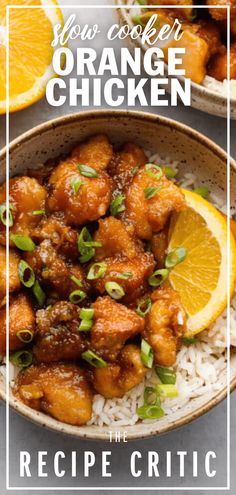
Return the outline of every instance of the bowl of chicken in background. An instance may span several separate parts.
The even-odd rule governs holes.
[[[10,195],[20,194],[20,204],[24,211],[10,229],[13,246],[19,243],[19,234],[30,234],[37,247],[27,246],[28,251],[13,252],[12,267],[19,265],[20,257],[32,267],[40,285],[20,288],[15,276],[10,277],[10,327],[13,322],[13,335],[10,328],[10,352],[14,362],[22,347],[32,351],[32,343],[19,342],[19,331],[22,338],[26,329],[34,336],[33,365],[22,370],[10,363],[10,406],[20,414],[39,425],[74,436],[95,439],[108,439],[108,431],[126,431],[129,439],[146,437],[169,431],[187,423],[211,409],[226,396],[227,384],[226,316],[223,305],[222,310],[216,309],[217,319],[197,336],[187,335],[180,346],[177,341],[186,330],[186,315],[178,295],[172,288],[157,286],[154,274],[163,251],[163,231],[156,236],[149,236],[150,225],[156,225],[157,231],[164,217],[156,214],[156,205],[149,221],[144,205],[155,201],[155,194],[162,195],[163,206],[166,188],[172,193],[165,213],[181,212],[184,193],[205,208],[207,202],[202,197],[209,191],[209,201],[217,207],[213,212],[221,223],[223,217],[218,209],[225,213],[227,176],[226,167],[226,153],[210,140],[190,128],[169,119],[139,112],[104,111],[70,115],[42,124],[19,137],[10,144],[10,175],[17,178],[10,185]],[[171,336],[158,347],[144,328],[144,322],[148,309],[142,300],[143,292],[152,289],[152,308],[159,304],[159,311],[172,311],[172,319],[165,331],[176,331],[173,348]],[[231,310],[231,390],[236,386],[235,329],[235,302],[233,298]],[[158,401],[153,410],[164,412],[152,419],[145,417],[144,397],[148,398],[151,386],[151,401]],[[146,185],[144,203],[139,205],[136,195],[137,181],[144,179]],[[85,300],[78,305],[82,292],[89,291],[90,282],[97,295],[91,299],[89,308]],[[4,346],[4,279],[2,279],[1,335],[0,344]],[[6,400],[5,385],[6,370],[3,360],[1,368],[0,391],[2,398]],[[158,374],[149,367],[151,341],[158,364]],[[107,188],[106,166],[111,180],[115,182],[115,196],[109,195]],[[236,197],[236,164],[232,161],[232,198]],[[4,182],[6,151],[0,153],[1,182]],[[75,176],[74,165],[82,159],[80,180]],[[121,219],[123,214],[132,216],[131,224],[124,227]],[[50,287],[47,302],[43,300],[39,287],[45,291],[48,283]],[[34,334],[35,322],[31,312],[36,300],[37,330]],[[89,227],[91,238],[81,227],[92,218],[93,222]],[[169,391],[165,398],[153,397],[153,389],[165,395],[166,386]],[[45,196],[52,215],[44,218]],[[149,184],[157,179],[163,182],[161,187],[153,188]],[[83,266],[91,274],[81,283]],[[134,242],[132,221],[140,238]],[[85,344],[89,331],[93,334],[91,343]],[[98,163],[99,173],[95,173],[91,164]],[[81,355],[88,369],[81,370]],[[89,204],[90,187],[96,188]],[[66,200],[68,181],[72,190]],[[1,227],[1,244],[4,245],[4,231]],[[194,318],[188,318],[190,327],[195,325]],[[109,212],[110,201],[117,211]],[[106,339],[110,331],[115,340]],[[27,180],[32,181],[27,195]],[[26,283],[32,275],[26,271]],[[0,190],[2,204],[4,186]],[[80,191],[79,204],[75,196]],[[126,194],[126,213],[123,207]],[[1,247],[2,264],[5,258]],[[63,245],[59,239],[63,232]],[[135,279],[129,278],[131,270]],[[196,263],[202,257],[197,254]],[[85,336],[81,347],[81,335]],[[99,263],[95,271],[94,262]],[[162,168],[169,180],[162,174]]]
[[[157,24],[153,26],[158,31],[165,24],[172,25],[177,17],[182,25],[184,34],[181,41],[169,42],[166,46],[187,48],[183,61],[186,77],[191,78],[191,105],[195,108],[213,115],[227,118],[227,99],[230,92],[230,115],[232,119],[236,119],[236,6],[234,0],[229,2],[231,6],[230,17],[231,36],[230,59],[230,74],[231,78],[228,89],[227,74],[227,45],[226,38],[227,10],[219,8],[203,9],[194,8],[194,2],[190,0],[188,2],[182,1],[140,0],[114,0],[118,7],[117,11],[121,25],[128,25],[131,30],[137,24],[144,27],[152,14],[158,14]],[[140,47],[144,53],[149,47],[148,43],[142,44],[140,36],[136,39],[127,38],[131,51],[136,47]],[[226,0],[210,2],[210,0],[202,3],[206,5],[228,5]],[[173,10],[159,7],[165,5],[173,5]],[[190,7],[174,9],[174,5],[182,5]],[[121,8],[129,4],[138,8]],[[145,9],[144,5],[153,6],[153,9]],[[183,76],[179,76],[179,81],[183,80]],[[170,82],[167,87],[170,93]]]

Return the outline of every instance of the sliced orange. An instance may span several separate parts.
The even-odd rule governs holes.
[[[227,304],[227,222],[225,217],[210,203],[194,192],[183,190],[187,202],[188,208],[176,216],[173,220],[168,250],[169,252],[178,247],[186,247],[187,255],[184,261],[175,266],[171,271],[169,279],[172,286],[179,294],[188,316],[187,330],[189,334],[196,334],[205,329],[223,312]],[[232,296],[234,290],[236,277],[236,242],[231,232],[229,241],[231,262],[230,273],[230,291]]]
[[[14,0],[12,4],[26,6],[42,6],[38,8],[21,9],[11,8],[9,12],[9,105],[10,111],[17,111],[32,104],[44,96],[47,82],[54,76],[52,65],[52,58],[54,49],[51,45],[53,38],[53,28],[55,24],[59,23],[63,26],[63,17],[60,9],[55,7],[49,9],[44,7],[58,5],[57,0]],[[6,6],[12,3],[7,0],[0,0],[0,114],[5,113],[6,109],[6,47],[7,43],[6,20]]]

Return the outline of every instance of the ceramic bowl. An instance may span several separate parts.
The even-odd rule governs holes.
[[[180,175],[187,171],[196,174],[200,180],[209,186],[212,192],[216,193],[221,198],[225,198],[226,190],[226,153],[210,140],[189,127],[166,118],[140,112],[118,111],[110,111],[102,110],[70,115],[44,123],[32,129],[19,137],[10,144],[10,172],[11,176],[24,173],[34,165],[45,163],[47,159],[57,157],[61,154],[69,152],[75,144],[96,133],[106,133],[115,145],[119,145],[127,141],[132,141],[153,152],[157,152],[162,156],[179,161],[179,171]],[[224,371],[219,378],[220,389],[217,393],[213,391],[201,397],[194,399],[173,414],[153,423],[145,424],[141,422],[133,426],[119,427],[119,431],[126,431],[129,439],[138,439],[154,435],[172,430],[193,420],[212,408],[226,396],[226,374]],[[77,427],[64,424],[42,413],[29,408],[10,395],[10,406],[17,412],[41,426],[81,438],[108,440],[108,430],[116,430],[117,428],[90,426]],[[231,388],[236,387],[236,357],[232,355],[231,360]],[[1,174],[0,181],[4,181],[6,157],[6,150],[1,150],[0,155],[0,168]],[[232,197],[236,198],[236,164],[232,160]],[[0,378],[0,395],[5,399],[5,387],[3,378]]]
[[[191,106],[197,109],[212,115],[223,117],[227,118],[227,97],[202,85],[192,82],[191,85]],[[117,11],[120,21],[120,25],[128,25],[131,29],[134,25],[130,15],[130,10],[123,7],[127,4],[126,0],[115,0],[117,7]],[[149,48],[148,44],[143,45],[140,39],[132,40],[128,37],[126,40],[131,52],[135,47],[141,47],[142,51],[144,52]],[[236,98],[231,98],[230,105],[230,115],[231,119],[236,119]],[[166,86],[166,90],[170,92],[170,87]],[[180,75],[179,79],[182,80],[183,79]],[[137,8],[139,7],[137,4]]]

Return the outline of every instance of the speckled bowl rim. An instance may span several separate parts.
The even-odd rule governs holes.
[[[194,89],[195,96],[203,97],[203,95],[208,98],[209,102],[213,104],[225,106],[225,111],[227,106],[227,97],[200,84],[194,83],[196,82],[191,81],[192,88]],[[120,19],[131,27],[133,26],[127,13],[128,7],[127,9],[121,8],[125,6],[124,5],[123,0],[114,0],[117,7],[117,12]],[[132,43],[137,46],[144,50],[144,47],[141,42],[139,38],[135,39],[137,40],[132,40]],[[230,99],[230,106],[236,108],[236,97]],[[179,80],[184,80],[183,76],[179,76]],[[138,9],[138,4],[137,7]]]
[[[70,114],[44,122],[24,133],[12,141],[9,146],[9,154],[17,150],[22,144],[35,137],[43,135],[46,132],[79,121],[81,123],[96,119],[104,120],[106,117],[110,118],[129,119],[152,123],[158,122],[161,125],[184,134],[211,150],[220,160],[227,162],[227,154],[224,150],[211,140],[197,131],[184,124],[168,118],[145,112],[125,110],[107,110],[103,110],[89,111]],[[86,425],[82,427],[76,427],[58,421],[43,413],[34,410],[26,406],[11,395],[9,401],[10,407],[22,416],[41,427],[45,427],[56,432],[83,439],[108,441],[108,430],[114,430],[114,427],[107,427],[107,431],[97,426],[90,427],[90,431],[86,432]],[[126,431],[129,440],[136,440],[148,438],[161,434],[169,432],[187,424],[200,417],[224,400],[227,394],[227,384],[204,404],[198,407],[181,418],[159,428],[156,423],[147,425],[146,424],[145,433],[139,432],[129,432],[129,426],[125,427],[119,427],[119,431]],[[236,387],[236,373],[230,381],[230,391],[232,392]],[[0,160],[6,159],[6,146],[0,152]],[[0,389],[0,398],[6,401],[6,394],[4,389]],[[236,172],[236,163],[231,157],[230,161],[232,168]]]

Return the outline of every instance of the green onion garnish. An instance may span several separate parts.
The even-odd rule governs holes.
[[[73,275],[70,276],[71,281],[73,281],[77,286],[82,287],[83,285],[81,281],[76,277]]]
[[[4,226],[7,226],[7,220],[6,216],[7,212],[7,207],[5,203],[2,203],[0,207],[0,217],[1,221]],[[13,225],[13,218],[11,210],[15,209],[14,208],[13,206],[9,204],[8,211],[8,223],[9,227],[12,227]]]
[[[118,300],[122,298],[125,294],[124,290],[123,289],[118,283],[114,282],[108,282],[105,284],[105,288],[107,292],[113,299]]]
[[[93,323],[93,321],[91,320],[86,319],[82,319],[82,320],[79,326],[79,331],[90,331],[92,327]]]
[[[153,287],[157,287],[161,285],[168,277],[169,273],[169,270],[167,269],[160,269],[153,272],[153,273],[148,279],[148,281],[149,285]]]
[[[148,175],[156,179],[160,179],[163,175],[163,171],[161,167],[157,165],[150,163],[149,163],[145,165],[145,170]]]
[[[86,176],[84,177],[94,178],[98,177],[98,173],[97,172],[94,168],[87,165],[80,164],[79,166],[78,164],[79,173],[80,171],[81,175]]]
[[[83,352],[82,354],[82,358],[88,362],[91,365],[97,368],[102,368],[107,367],[107,363],[101,358],[92,351],[90,350]]]
[[[177,397],[179,394],[178,390],[176,386],[172,384],[158,384],[157,387],[157,389],[161,397],[168,398],[170,398]]]
[[[144,365],[148,368],[152,368],[153,362],[154,357],[152,348],[146,340],[142,339],[141,344],[141,359]]]
[[[144,195],[146,199],[150,199],[154,197],[161,189],[161,187],[148,187],[144,189]]]
[[[136,4],[137,3],[140,5],[146,5],[146,0],[136,0]]]
[[[43,214],[45,214],[45,210],[35,210],[31,213],[35,216],[45,215]]]
[[[132,17],[132,22],[133,20],[134,24],[141,25],[143,27],[145,27],[145,23],[143,23],[143,22],[140,15],[137,15]]]
[[[90,308],[82,308],[79,315],[80,319],[89,320],[91,320],[93,318],[94,314],[94,309]]]
[[[122,273],[116,275],[116,276],[118,279],[122,279],[125,280],[131,278],[133,276],[132,272],[124,272]]]
[[[163,384],[171,384],[175,385],[176,381],[176,372],[172,369],[167,368],[159,366],[155,366],[155,371],[157,375]]]
[[[78,237],[78,249],[81,255],[79,259],[81,263],[84,263],[89,261],[95,254],[95,247],[101,247],[103,243],[99,242],[93,241],[91,235],[86,227],[83,227]]]
[[[177,171],[173,168],[168,166],[164,166],[164,168],[163,168],[165,176],[169,179],[171,179],[175,177],[177,175],[178,171]]]
[[[146,298],[148,299],[141,301],[138,305],[136,309],[136,313],[140,316],[143,317],[147,314],[148,314],[151,308],[152,304],[152,302],[150,298]]]
[[[71,179],[70,184],[75,194],[77,193],[82,185],[84,185],[84,183],[85,182],[81,181],[79,177],[76,177]]]
[[[136,174],[139,169],[139,167],[141,166],[137,165],[131,169],[131,172],[134,176]]]
[[[21,259],[18,265],[18,274],[21,282],[25,287],[29,288],[33,286],[35,282],[35,275],[33,270],[28,263]]]
[[[83,301],[86,297],[86,293],[84,291],[78,290],[74,290],[76,291],[71,292],[69,296],[69,301],[74,304],[78,304]]]
[[[183,339],[183,343],[188,346],[194,344],[198,342],[198,338],[197,338],[193,336],[184,336]]]
[[[101,278],[105,273],[107,269],[107,264],[104,262],[97,262],[99,263],[95,263],[91,266],[87,275],[87,279],[90,280],[95,280]]]
[[[26,343],[30,343],[33,339],[33,332],[31,330],[27,329],[21,329],[23,330],[19,330],[16,334],[19,340],[22,342]]]
[[[152,387],[148,386],[150,387],[146,387],[144,391],[144,405],[156,405],[161,406],[161,401],[156,387]]]
[[[177,247],[177,248],[168,254],[166,258],[165,263],[166,268],[172,268],[174,267],[178,264],[182,262],[186,258],[187,254],[187,249],[184,247]]]
[[[164,411],[160,406],[156,405],[146,405],[139,407],[137,410],[137,415],[138,415],[140,419],[158,419],[162,418],[165,414]]]
[[[207,186],[203,186],[201,187],[195,188],[193,191],[205,199],[208,197],[209,193],[209,188]]]
[[[35,247],[36,247],[34,242],[33,241],[30,237],[24,235],[12,234],[9,238],[13,241],[17,248],[23,251],[26,251],[30,252],[34,251]]]
[[[43,307],[44,304],[46,299],[46,295],[40,285],[38,281],[36,280],[32,290],[33,290],[33,293],[40,307]]]
[[[119,195],[115,197],[111,203],[110,208],[110,212],[112,216],[116,216],[124,211],[125,211],[125,206],[123,203],[125,196],[123,195]]]
[[[32,363],[32,353],[28,351],[24,350],[20,351],[18,351],[13,354],[10,355],[10,359],[11,363],[20,368],[25,368],[31,365]]]

